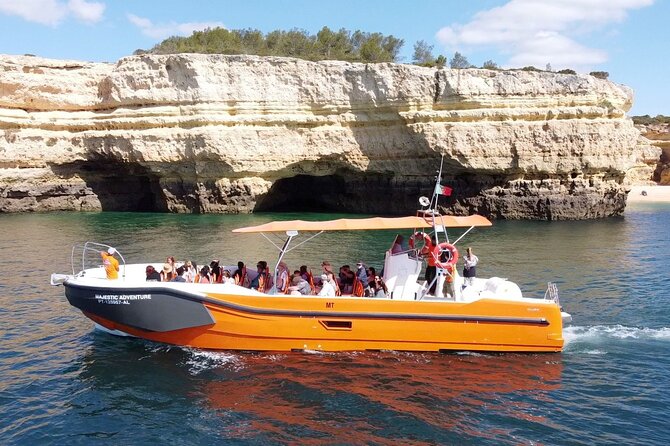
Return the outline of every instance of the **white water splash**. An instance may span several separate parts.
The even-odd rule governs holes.
[[[623,339],[630,340],[670,340],[670,328],[666,327],[656,329],[643,327],[628,327],[620,325],[604,326],[606,325],[599,325],[597,326],[584,327],[574,326],[564,328],[564,337],[566,346],[573,343],[597,343],[608,340],[619,340]]]
[[[190,374],[197,375],[208,370],[225,367],[230,370],[237,371],[244,369],[244,364],[239,356],[231,353],[223,352],[217,352],[194,349],[184,347],[183,350],[187,353],[188,357],[186,364],[189,368]]]

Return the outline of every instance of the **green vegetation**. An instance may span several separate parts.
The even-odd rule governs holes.
[[[255,29],[229,30],[218,27],[194,32],[190,37],[169,37],[149,50],[138,50],[133,54],[164,54],[187,53],[224,54],[248,54],[266,56],[279,56],[294,57],[309,60],[339,60],[365,62],[396,62],[404,41],[393,36],[359,31],[351,32],[343,28],[336,32],[324,27],[315,35],[311,35],[305,30],[295,29],[288,31],[277,30],[265,34]]]
[[[485,69],[494,70],[498,70],[500,69],[498,65],[492,60],[488,60],[484,62],[481,68]]]
[[[423,40],[419,40],[414,44],[413,62],[414,64],[427,67],[436,67],[441,68],[445,66],[447,62],[446,56],[440,55],[436,59],[432,53],[433,49],[433,45],[429,45]]]
[[[461,69],[470,68],[474,67],[469,62],[467,58],[460,53],[456,51],[450,62],[450,67],[454,69]]]
[[[594,71],[589,73],[592,76],[601,79],[606,79],[609,77],[609,73],[604,71]]]
[[[420,40],[415,43],[414,48],[413,59],[413,63],[417,65],[428,66],[434,62],[435,58],[432,53],[434,47],[423,40]]]
[[[670,116],[658,115],[654,117],[650,117],[649,115],[644,115],[640,116],[632,116],[631,118],[635,124],[645,125],[656,124],[670,124]]]
[[[563,74],[569,74],[573,75],[577,74],[575,70],[569,69],[564,69],[559,71],[556,73]]]

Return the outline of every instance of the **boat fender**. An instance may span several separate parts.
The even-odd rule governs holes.
[[[423,248],[423,246],[428,246],[431,244],[431,240],[430,236],[426,233],[425,232],[417,231],[410,237],[409,241],[409,245],[410,249],[414,249],[415,247],[415,240],[423,239],[424,245],[420,248]]]
[[[432,254],[435,259],[435,264],[437,268],[447,269],[447,268],[456,264],[458,260],[459,256],[457,248],[453,245],[446,242],[437,244],[434,249]],[[448,251],[449,252],[449,256],[446,260],[442,260],[443,254]]]

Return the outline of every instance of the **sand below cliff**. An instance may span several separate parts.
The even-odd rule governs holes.
[[[637,202],[666,202],[670,203],[670,186],[632,186],[627,199],[628,203]],[[646,191],[646,196],[642,193]]]

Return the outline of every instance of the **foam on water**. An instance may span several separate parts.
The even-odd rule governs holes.
[[[244,362],[240,356],[232,353],[224,352],[201,350],[184,347],[182,348],[187,355],[185,363],[192,375],[197,375],[208,370],[224,368],[234,371],[241,371],[244,367]]]
[[[589,327],[573,326],[564,328],[564,336],[566,348],[575,344],[584,344],[601,343],[608,340],[670,340],[670,328],[664,327],[655,329],[646,327],[629,327],[621,325],[598,325]]]

